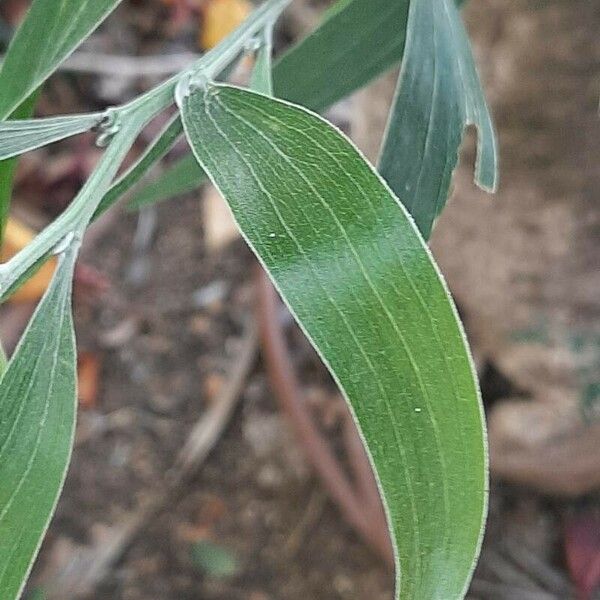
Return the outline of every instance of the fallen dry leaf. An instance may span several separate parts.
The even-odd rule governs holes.
[[[217,252],[239,237],[239,231],[230,210],[214,186],[208,186],[205,191],[202,205],[204,232],[204,239],[206,247],[209,252]]]
[[[25,302],[36,301],[43,295],[51,280],[54,272],[55,264],[55,259],[51,259],[40,268],[38,272],[10,297],[9,301],[14,302]],[[35,237],[35,232],[14,217],[10,217],[7,224],[4,240],[0,254],[0,259],[3,263],[13,256],[26,246]]]
[[[82,408],[87,409],[95,408],[97,404],[101,363],[98,354],[92,352],[80,351],[78,354],[78,392],[79,404]]]
[[[252,6],[248,0],[209,0],[204,4],[203,15],[203,25],[201,30],[199,39],[200,45],[203,49],[209,49],[215,46],[227,35],[239,26],[251,12]]]

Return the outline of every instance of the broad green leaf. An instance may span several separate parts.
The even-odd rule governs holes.
[[[448,196],[452,174],[457,164],[459,149],[466,125],[476,125],[478,130],[478,151],[475,176],[477,184],[489,191],[494,191],[497,184],[497,153],[493,126],[474,62],[468,37],[456,6],[452,0],[418,0],[410,3],[407,40],[398,89],[380,161],[379,171],[396,193],[400,195],[425,238],[429,237],[435,219],[441,212]]]
[[[2,243],[3,238],[8,216],[13,188],[13,182],[18,162],[15,158],[3,161],[0,161],[0,246]],[[11,116],[14,119],[27,119],[32,115],[38,98],[38,94],[34,93],[21,104],[14,112]]]
[[[0,122],[0,161],[5,160],[35,149],[90,130],[101,123],[103,113],[90,113],[92,114],[74,115],[41,119],[12,120]]]
[[[127,206],[129,210],[134,210],[194,191],[206,180],[206,175],[192,154],[188,154],[168,167],[165,173],[133,195]]]
[[[74,431],[76,406],[76,390],[75,343],[70,305],[72,278],[76,253],[75,247],[71,245],[61,257],[51,285],[36,311],[0,382],[0,587],[2,600],[12,600],[18,598],[47,528],[62,488],[70,456]]]
[[[4,120],[49,77],[58,66],[97,26],[116,6],[120,0],[34,0],[23,22],[11,42],[0,71],[0,120]]]
[[[301,108],[229,86],[211,86],[179,96],[184,128],[197,159],[230,206],[244,236],[269,273],[296,318],[320,354],[352,407],[378,476],[397,553],[397,598],[450,600],[463,596],[479,549],[486,510],[487,464],[484,424],[475,375],[457,313],[429,251],[408,214],[383,181],[345,137],[319,117]]]

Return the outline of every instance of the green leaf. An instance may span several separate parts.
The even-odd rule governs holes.
[[[255,63],[250,80],[250,88],[255,91],[269,95],[273,95],[272,61],[274,20],[264,28],[259,41],[260,45],[256,53]]]
[[[1,246],[8,217],[13,188],[13,182],[18,162],[15,158],[4,161],[0,161],[0,246]],[[38,94],[34,93],[21,104],[11,115],[13,119],[26,119],[32,115],[38,98]]]
[[[276,96],[317,111],[321,111],[364,86],[402,60],[405,44],[410,0],[339,0],[325,12],[323,22],[315,31],[289,50],[275,65],[274,74]],[[465,0],[456,0],[456,5],[461,6]]]
[[[172,148],[183,133],[183,127],[178,113],[171,119],[134,165],[115,182],[103,198],[94,215],[94,219],[103,213],[140,181],[152,166],[162,159]]]
[[[206,179],[206,175],[191,153],[178,160],[168,167],[166,172],[135,194],[127,205],[128,210],[134,210],[192,192],[198,188]]]
[[[478,130],[478,152],[475,177],[478,184],[487,191],[494,191],[497,184],[497,152],[493,127],[474,62],[468,37],[457,8],[452,0],[421,0],[410,4],[407,41],[397,93],[378,170],[396,193],[400,195],[425,238],[429,237],[435,218],[440,214],[447,200],[452,174],[457,164],[459,149],[466,125],[476,125]]]
[[[363,86],[401,60],[404,47],[409,0],[342,0],[328,16],[318,29],[285,54],[274,66],[274,81],[275,95],[314,110],[321,111]]]
[[[285,54],[273,67],[273,83],[275,96],[303,105],[310,109],[320,111],[355,91],[399,61],[402,56],[408,9],[408,0],[341,0],[328,13],[324,22],[310,35]],[[130,206],[137,207],[163,200],[194,190],[205,180],[205,175],[195,161],[188,157],[181,160],[150,184],[135,195]]]
[[[458,317],[435,263],[408,214],[383,181],[345,137],[319,117],[292,105],[229,86],[213,86],[179,96],[184,128],[197,159],[230,206],[244,236],[269,273],[296,318],[334,376],[352,408],[377,471],[397,552],[397,598],[451,600],[464,594],[479,550],[486,510],[487,462],[483,417],[474,371]]]
[[[53,281],[36,311],[0,382],[0,588],[3,600],[12,600],[19,597],[56,505],[64,480],[71,452],[74,431],[76,407],[76,377],[75,342],[70,308],[72,279],[77,247],[71,245],[61,257]]]
[[[12,120],[0,122],[0,161],[5,160],[35,149],[90,130],[102,121],[102,113],[90,113],[92,114],[74,115],[41,119]]]
[[[26,17],[12,40],[0,71],[0,120],[4,120],[51,75],[58,66],[97,26],[116,6],[120,0],[33,0]]]

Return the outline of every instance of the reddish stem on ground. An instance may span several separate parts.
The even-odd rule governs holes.
[[[267,372],[280,407],[292,426],[312,466],[322,482],[328,494],[338,507],[346,520],[369,545],[390,565],[394,564],[393,553],[385,518],[374,476],[357,431],[349,414],[345,429],[346,448],[355,481],[353,485],[316,423],[302,395],[301,389],[291,358],[279,317],[280,300],[275,289],[262,268],[258,267],[256,279],[257,283],[258,314],[262,348]]]

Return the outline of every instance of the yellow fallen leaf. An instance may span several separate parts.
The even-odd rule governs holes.
[[[36,236],[34,231],[17,220],[12,216],[8,221],[6,228],[5,235],[2,247],[0,251],[0,261],[5,262],[26,246]],[[40,299],[50,282],[54,272],[55,264],[55,260],[53,259],[42,266],[40,270],[10,297],[8,301],[19,302],[34,301]]]
[[[204,15],[202,28],[199,41],[202,48],[207,50],[215,46],[227,35],[239,26],[247,17],[251,13],[252,5],[248,0],[208,0],[204,6],[203,16]]]

